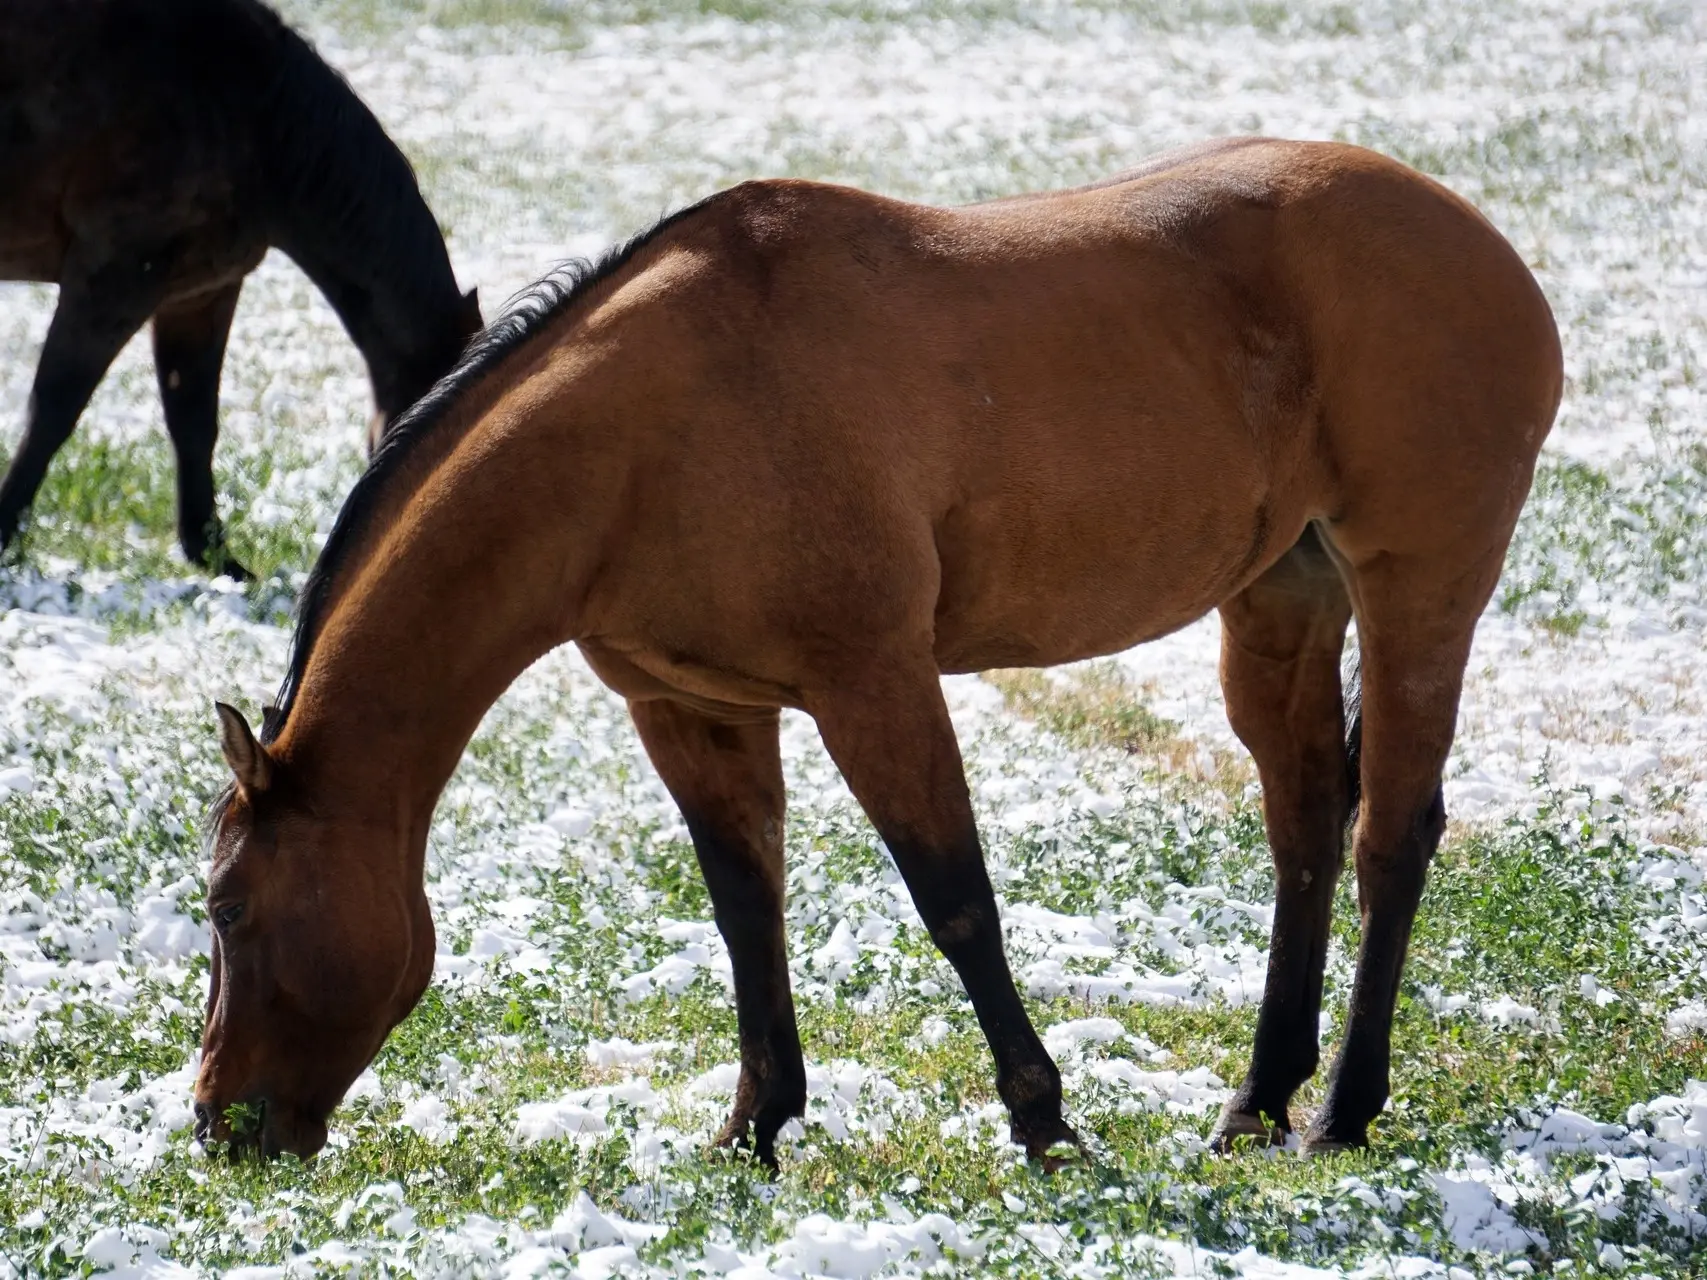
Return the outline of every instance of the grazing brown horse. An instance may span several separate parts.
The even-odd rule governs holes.
[[[1218,1124],[1218,1141],[1288,1126],[1288,1099],[1314,1069],[1331,900],[1351,814],[1363,931],[1347,1033],[1308,1147],[1359,1145],[1388,1094],[1389,1031],[1408,935],[1443,819],[1441,783],[1473,628],[1490,594],[1561,392],[1561,351],[1547,303],[1517,254],[1474,209],[1426,177],[1353,146],[1238,139],[1198,146],[1096,186],[957,209],[927,208],[808,181],[749,182],[671,218],[592,269],[540,284],[393,433],[343,509],[306,592],[281,705],[258,741],[238,712],[221,706],[223,749],[237,779],[212,821],[213,976],[197,1102],[201,1134],[225,1138],[228,1103],[260,1105],[262,1151],[314,1152],[339,1097],[428,984],[435,949],[422,863],[435,802],[486,709],[536,657],[569,640],[629,703],[644,745],[685,816],[734,969],[742,1068],[724,1137],[773,1160],[777,1129],[804,1108],[805,1080],[784,952],[784,801],[777,709],[803,708],[894,857],[931,936],[961,976],[993,1052],[1014,1138],[1035,1156],[1075,1137],[1063,1119],[1061,1082],[1013,984],[939,673],[1063,662],[1118,651],[1220,608],[1228,714],[1259,764],[1278,883],[1269,974],[1250,1073]],[[1361,735],[1355,782],[1339,679],[1342,639],[1355,615],[1361,644]]]
[[[116,354],[150,317],[160,390],[178,466],[179,537],[186,556],[211,569],[247,576],[227,551],[215,508],[212,459],[218,428],[218,391],[227,337],[243,279],[273,245],[290,255],[326,295],[368,362],[380,424],[409,406],[452,366],[481,319],[475,295],[458,292],[442,237],[406,160],[347,84],[269,9],[254,0],[9,0],[0,7],[0,280],[57,281],[60,296],[37,369],[23,438],[0,487],[0,547],[12,542],[48,468]]]

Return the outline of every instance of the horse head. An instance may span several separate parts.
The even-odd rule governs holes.
[[[406,836],[369,817],[340,812],[255,737],[240,712],[220,703],[222,747],[236,779],[213,817],[207,905],[213,935],[211,981],[195,1107],[197,1137],[272,1156],[287,1151],[306,1159],[325,1143],[327,1119],[393,1028],[417,1002],[430,979],[435,948],[433,926],[419,876],[400,874],[406,857]]]

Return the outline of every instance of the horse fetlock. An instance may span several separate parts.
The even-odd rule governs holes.
[[[1292,1043],[1264,1044],[1260,1034],[1252,1065],[1230,1105],[1249,1114],[1283,1115],[1296,1089],[1316,1074],[1319,1064],[1319,1048],[1306,1027]],[[1268,1053],[1262,1052],[1266,1047],[1273,1050]]]
[[[803,1073],[789,1072],[782,1078],[768,1082],[766,1087],[755,1093],[755,1099],[750,1111],[759,1127],[768,1130],[772,1134],[789,1120],[805,1115],[806,1097],[806,1085]]]
[[[751,1150],[757,1159],[772,1169],[776,1168],[775,1139],[781,1128],[790,1120],[805,1115],[806,1083],[803,1068],[778,1068],[775,1063],[743,1063],[731,1115],[713,1145]]]
[[[1046,1057],[1041,1062],[1024,1065],[1004,1074],[998,1079],[998,1092],[1010,1111],[1017,1115],[1023,1112],[1045,1111],[1056,1116],[1060,1114],[1063,1097],[1060,1073],[1054,1063]]]
[[[1043,1063],[1027,1065],[998,1077],[998,1091],[1010,1113],[1010,1140],[1025,1148],[1030,1157],[1044,1161],[1046,1168],[1053,1169],[1051,1149],[1064,1144],[1077,1148],[1082,1146],[1079,1137],[1063,1118],[1063,1097],[1059,1071],[1052,1062],[1045,1059]]]

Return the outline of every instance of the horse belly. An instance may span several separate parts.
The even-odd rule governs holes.
[[[1134,481],[1125,492],[1060,504],[1051,519],[1008,509],[1000,502],[968,504],[945,521],[938,538],[942,578],[936,620],[936,656],[943,671],[975,671],[1001,666],[1047,666],[1116,652],[1188,625],[1235,593],[1296,539],[1305,519],[1301,504],[1276,499],[1248,457],[1227,462],[1216,483],[1165,491]]]
[[[1233,574],[1221,573],[1192,586],[1166,582],[1140,562],[1111,566],[1094,586],[1081,582],[1013,582],[999,596],[938,618],[936,652],[939,668],[946,673],[974,672],[1000,667],[1035,667],[1050,666],[1119,652],[1187,626],[1235,592]]]
[[[53,242],[26,242],[21,239],[9,240],[0,234],[0,281],[13,282],[54,282],[58,280],[63,260],[63,247]]]
[[[0,138],[0,196],[0,281],[58,281],[68,242],[65,224],[60,214],[62,175],[53,173],[31,153]]]

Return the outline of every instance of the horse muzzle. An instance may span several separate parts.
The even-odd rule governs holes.
[[[325,1123],[277,1105],[268,1098],[246,1099],[223,1108],[199,1099],[194,1105],[196,1141],[210,1147],[220,1144],[233,1160],[256,1156],[263,1160],[270,1160],[288,1152],[303,1160],[311,1159],[324,1145],[328,1136]]]

